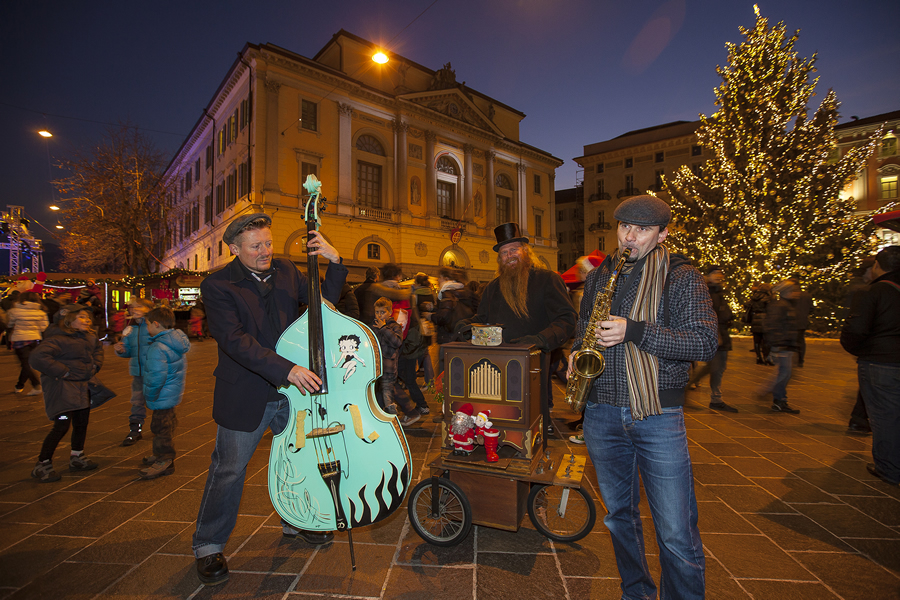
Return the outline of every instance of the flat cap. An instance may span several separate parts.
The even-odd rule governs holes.
[[[671,209],[667,203],[657,197],[649,195],[642,195],[629,198],[617,207],[614,213],[614,218],[621,222],[644,226],[659,226],[665,229],[671,218]]]
[[[271,226],[272,221],[270,216],[263,212],[242,215],[231,221],[226,229],[222,239],[228,245],[232,244],[234,240],[250,223],[259,219],[266,220],[267,226]]]

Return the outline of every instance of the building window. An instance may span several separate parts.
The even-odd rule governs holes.
[[[199,182],[200,178],[200,160],[199,158],[195,161],[194,172],[194,180],[195,182]]]
[[[558,244],[560,244],[564,243],[564,232],[558,232],[557,236],[557,240]]]
[[[633,158],[626,158],[625,161],[625,168],[632,168],[633,166]]]
[[[597,194],[602,197],[605,192],[605,183],[604,179],[598,179],[597,182]]]
[[[380,142],[374,136],[368,135],[362,135],[357,139],[356,148],[363,151],[380,156],[385,156],[385,152]]]
[[[601,251],[605,252],[605,236],[600,236],[597,241],[597,249]]]
[[[191,214],[192,216],[192,232],[197,232],[200,228],[200,203],[198,199],[192,208]]]
[[[223,250],[223,241],[219,240],[218,243],[218,256],[222,256]]]
[[[693,174],[697,177],[701,177],[702,175],[701,164],[699,163],[695,163],[690,166],[690,168]]]
[[[625,188],[627,194],[633,194],[634,186],[634,176],[630,174],[625,176]]]
[[[242,131],[250,121],[250,111],[251,101],[249,97],[242,101],[240,107],[240,127]]]
[[[559,210],[558,213],[558,222],[561,222],[565,220],[565,211],[563,210]]]
[[[655,154],[655,161],[656,163],[660,163],[664,161],[664,152],[658,152],[656,153]]]
[[[536,213],[534,216],[534,232],[535,238],[543,238],[542,225],[542,215]]]
[[[235,172],[233,172],[226,177],[226,207],[232,206],[236,203],[237,195],[237,176]]]
[[[204,198],[204,223],[211,223],[212,219],[213,209],[213,205],[212,194],[206,194]]]
[[[452,183],[441,181],[437,181],[437,213],[443,218],[456,218],[454,208],[455,190],[456,186]]]
[[[497,223],[508,223],[510,220],[510,199],[508,196],[496,195],[496,213]]]
[[[206,249],[206,257],[207,263],[211,262],[211,249],[212,248],[208,247]]]
[[[317,122],[318,105],[313,102],[305,100],[301,100],[301,128],[313,131],[318,131]]]
[[[184,215],[184,220],[182,234],[182,239],[189,237],[191,233],[192,219],[192,212],[189,208]]]
[[[206,153],[205,168],[208,169],[212,166],[213,160],[213,150],[212,143],[206,147]]]
[[[381,208],[382,167],[374,164],[358,161],[357,194],[357,205],[375,208]]]
[[[225,152],[226,144],[226,133],[224,129],[223,129],[218,132],[218,150],[217,155],[221,156]]]
[[[598,173],[599,174],[604,172],[604,163],[598,163],[596,166],[596,173]]]
[[[655,177],[654,184],[656,187],[656,191],[661,191],[663,184],[664,170],[655,170]]]
[[[541,179],[540,175],[535,174],[534,177],[534,193],[536,194],[540,194],[542,193],[541,188]]]
[[[890,134],[890,137],[886,137],[881,140],[880,156],[883,157],[893,156],[897,154],[897,138]]]
[[[691,150],[691,156],[702,156],[702,147],[699,145],[692,145]]]
[[[311,175],[318,177],[318,165],[313,163],[301,162],[301,183],[305,182],[310,174]]]
[[[506,175],[501,173],[496,176],[495,181],[495,186],[504,189],[512,190],[513,189],[511,181]]]
[[[367,258],[370,260],[380,260],[380,245],[373,243],[367,245]]]
[[[439,157],[436,167],[436,169],[441,172],[456,176],[458,176],[458,172],[455,163],[451,159],[446,156]]]
[[[225,183],[223,182],[216,186],[216,215],[220,214],[224,211],[225,207]]]
[[[237,140],[238,126],[238,120],[239,110],[236,108],[233,114],[229,120],[229,144]]]
[[[880,181],[881,193],[881,199],[898,199],[898,176],[894,175],[892,176],[883,176]]]

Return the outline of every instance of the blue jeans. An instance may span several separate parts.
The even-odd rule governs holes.
[[[283,431],[290,415],[290,402],[282,396],[278,401],[268,402],[260,424],[254,432],[233,431],[219,425],[207,479],[198,515],[192,546],[195,557],[200,558],[224,551],[225,546],[235,525],[243,490],[247,466],[266,430],[270,428],[275,436]]]
[[[783,349],[784,348],[773,348],[770,353],[769,357],[775,364],[777,368],[774,376],[766,385],[764,389],[765,393],[772,393],[774,401],[787,401],[787,395],[786,388],[792,376],[792,365],[796,352]]]
[[[132,393],[130,401],[131,403],[131,411],[129,419],[130,424],[142,425],[146,418],[146,407],[143,392],[143,376],[134,376],[132,382],[131,389]]]
[[[876,363],[858,360],[858,377],[873,434],[873,447],[872,452],[875,465],[887,481],[896,485],[900,480],[900,364]]]
[[[620,575],[623,600],[656,599],[657,591],[647,564],[639,507],[641,478],[646,492],[660,550],[662,596],[667,600],[705,598],[705,558],[698,528],[698,512],[682,407],[663,408],[663,414],[632,421],[630,408],[619,408],[603,404],[589,404],[585,411],[583,428],[585,441],[597,475],[600,491],[608,512],[603,522],[610,532]]]

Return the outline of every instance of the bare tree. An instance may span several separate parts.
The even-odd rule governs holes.
[[[110,129],[105,138],[88,152],[77,152],[70,158],[60,161],[60,167],[69,174],[53,182],[59,191],[62,199],[60,220],[66,233],[61,245],[63,256],[61,267],[70,271],[121,273],[135,275],[155,272],[159,268],[158,249],[168,233],[167,215],[171,202],[168,189],[161,178],[166,165],[164,154],[134,127],[123,125],[116,129]]]

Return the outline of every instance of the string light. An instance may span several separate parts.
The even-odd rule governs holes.
[[[753,282],[775,282],[798,274],[814,298],[814,329],[835,331],[839,326],[845,284],[851,271],[872,249],[873,225],[870,218],[857,216],[855,200],[841,197],[842,190],[854,180],[876,148],[881,131],[841,156],[835,156],[839,101],[833,91],[829,91],[815,112],[807,108],[819,79],[814,76],[816,55],[804,60],[794,49],[800,30],[788,38],[783,22],[772,28],[757,10],[753,29],[739,28],[744,40],[741,44],[727,43],[728,63],[716,69],[723,82],[715,90],[717,111],[709,116],[702,115],[697,137],[708,159],[697,176],[685,165],[665,185],[672,199],[674,230],[669,238],[671,247],[703,264],[721,264],[729,281],[728,301],[735,310],[747,300]]]

